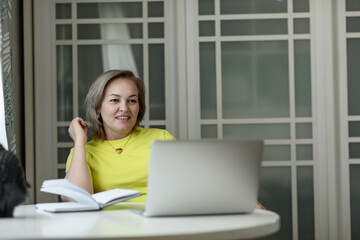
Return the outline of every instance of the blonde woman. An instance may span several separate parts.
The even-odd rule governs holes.
[[[90,88],[85,101],[86,115],[89,125],[79,117],[74,118],[69,127],[69,133],[74,142],[74,147],[71,151],[66,164],[66,178],[86,190],[91,194],[115,188],[133,189],[143,193],[141,197],[135,198],[129,201],[146,202],[146,193],[150,144],[154,140],[174,140],[173,136],[165,130],[157,129],[148,129],[140,127],[140,123],[143,118],[146,109],[143,82],[130,71],[116,70],[110,70],[100,75]],[[92,140],[87,142],[88,127],[90,127]],[[62,195],[64,201],[72,200]]]

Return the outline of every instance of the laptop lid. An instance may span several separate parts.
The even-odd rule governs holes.
[[[255,209],[258,192],[259,178],[263,148],[263,140],[180,140],[176,141],[152,141],[150,156],[146,206],[144,216],[151,216],[187,215],[210,214],[237,213],[244,213],[251,212]]]

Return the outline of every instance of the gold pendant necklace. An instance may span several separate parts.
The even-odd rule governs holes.
[[[132,133],[131,133],[128,139],[124,145],[123,147],[115,148],[109,141],[105,140],[116,152],[117,154],[121,154],[123,151],[123,150],[130,140],[130,139],[132,135]]]

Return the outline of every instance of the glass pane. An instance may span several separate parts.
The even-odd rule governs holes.
[[[215,36],[215,22],[213,21],[199,21],[199,36]]]
[[[306,240],[315,239],[314,220],[314,198],[313,175],[313,167],[309,166],[305,166],[303,167],[297,167],[297,180],[298,202],[298,214],[299,240]]]
[[[125,2],[117,3],[112,3],[77,3],[77,16],[79,19],[86,18],[133,18],[138,17],[138,18],[142,17],[142,2]]]
[[[236,0],[221,0],[220,3],[220,10],[221,14],[238,14],[261,13],[286,13],[287,11],[287,1],[271,0],[240,0],[242,1]]]
[[[73,141],[69,134],[68,129],[70,127],[58,127],[57,130],[57,136],[58,142],[73,142]]]
[[[71,40],[72,38],[72,25],[70,24],[64,24],[62,25],[56,25],[56,40]]]
[[[264,149],[263,158],[264,161],[290,161],[291,157],[290,145],[265,145]]]
[[[263,167],[261,170],[261,176],[259,194],[258,201],[266,208],[279,214],[281,221],[281,227],[279,231],[274,234],[267,237],[261,239],[273,240],[286,239],[292,239],[292,216],[291,187],[291,169],[288,167]]]
[[[99,59],[102,59],[102,63],[104,71],[112,69],[122,69],[131,70],[135,75],[141,79],[143,79],[143,48],[142,44],[124,44],[112,45],[101,45],[101,55],[98,55]],[[94,61],[91,58],[90,61]],[[92,64],[89,65],[92,66]],[[95,46],[97,45],[92,45]]]
[[[65,178],[66,172],[65,174],[65,169],[58,169],[58,178],[60,179]],[[59,201],[60,203],[60,200]]]
[[[355,38],[353,39],[347,39],[347,63],[348,85],[348,111],[349,115],[360,115],[360,110],[359,106],[360,98],[360,83],[359,79],[360,73],[360,69],[359,65],[360,59],[360,38]]]
[[[78,39],[106,39],[104,40],[113,39],[135,39],[142,38],[142,23],[131,23],[127,24],[123,23],[118,23],[114,24],[110,23],[108,24],[77,24],[78,35]]]
[[[59,3],[57,4],[56,5],[56,19],[71,19],[71,3]]]
[[[217,100],[216,91],[216,68],[215,43],[211,42],[204,42],[200,44],[200,88],[201,110],[201,119],[213,119],[217,118],[217,111],[216,104]]]
[[[240,42],[223,42],[222,45],[222,96],[223,118],[259,118],[282,117],[289,117],[289,86],[288,77],[289,73],[288,66],[288,45],[287,41],[255,41],[253,42],[244,41]]]
[[[309,18],[296,18],[298,19],[294,19],[294,33],[297,34],[303,34],[310,33],[310,22]]]
[[[349,143],[349,155],[350,159],[360,159],[360,143]]]
[[[346,0],[346,11],[360,11],[360,1],[356,0]]]
[[[360,121],[350,121],[349,124],[349,137],[360,137]]]
[[[214,0],[199,0],[199,15],[213,15],[215,13]]]
[[[298,144],[300,145],[296,145],[296,159],[299,160],[313,160],[313,149],[312,144]]]
[[[56,46],[56,52],[57,82],[57,121],[68,121],[72,120],[73,116],[73,85],[72,87],[73,82],[72,57],[72,46]]]
[[[346,19],[347,23],[346,21],[347,32],[360,32],[360,17],[347,17]]]
[[[259,20],[221,20],[221,36],[247,35],[262,35],[283,34],[287,34],[287,19],[263,19]]]
[[[148,5],[148,17],[163,17],[164,15],[164,9],[163,2],[149,2]]]
[[[149,126],[151,128],[164,129],[165,131],[166,127],[167,126],[161,125],[153,125]]]
[[[70,151],[71,148],[58,148],[58,155],[57,153],[58,159],[58,163],[66,163],[68,155],[69,155]]]
[[[299,139],[311,139],[312,137],[312,124],[310,123],[296,123],[296,138]]]
[[[295,111],[296,117],[312,117],[312,109],[311,86],[311,67],[310,40],[294,40],[294,53],[295,57],[294,61],[295,67]]]
[[[286,123],[280,124],[249,124],[227,125],[223,125],[223,134],[224,138],[246,138],[269,139],[290,139],[290,124]]]
[[[165,120],[165,65],[164,58],[165,54],[164,49],[164,44],[149,44],[149,69],[152,71],[149,71],[149,86],[147,86],[149,90],[149,97],[150,101],[149,105],[150,120]]]
[[[360,175],[360,165],[350,165],[350,198],[351,220],[351,239],[360,239],[360,227],[359,229],[360,223],[360,193],[359,189]]]
[[[112,69],[127,69],[133,71],[135,75],[142,79],[143,71],[143,46],[140,44],[134,44],[130,45],[126,44],[120,44],[118,45],[79,45],[78,48],[78,93],[79,97],[78,101],[79,105],[79,113],[81,117],[85,117],[83,104],[87,93],[90,86],[102,72]]]
[[[164,23],[149,23],[148,26],[148,37],[151,38],[164,38]]]
[[[201,125],[201,138],[205,139],[208,138],[217,138],[217,125]]]
[[[296,12],[309,12],[309,0],[293,0],[293,11]]]
[[[102,50],[100,45],[85,45],[81,46],[78,46],[78,83],[79,81],[78,88],[78,98],[79,116],[85,119],[85,111],[84,106],[85,98],[91,85],[95,80],[104,70],[103,65],[102,54]]]

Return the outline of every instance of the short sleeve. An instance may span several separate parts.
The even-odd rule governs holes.
[[[174,136],[173,136],[166,130],[164,130],[164,140],[176,140]]]
[[[67,173],[70,167],[72,158],[73,156],[74,149],[73,147],[70,151],[70,152],[67,159],[65,172]],[[88,169],[90,176],[90,177],[93,183],[93,181],[92,172],[90,167],[89,164],[89,160],[93,159],[92,158],[92,155],[88,152],[86,152],[86,156]]]

